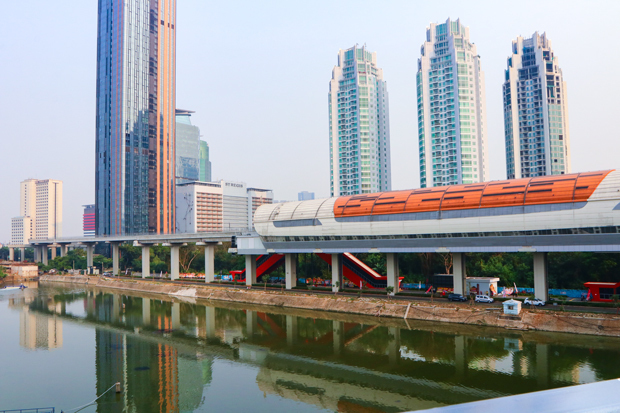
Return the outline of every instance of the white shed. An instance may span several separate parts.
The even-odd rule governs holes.
[[[511,315],[519,315],[521,310],[521,305],[522,305],[521,301],[510,299],[511,300],[504,301],[503,304],[504,314]]]

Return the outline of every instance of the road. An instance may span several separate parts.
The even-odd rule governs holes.
[[[485,303],[457,302],[449,302],[447,298],[438,296],[433,298],[422,296],[406,296],[399,295],[392,297],[393,300],[407,302],[418,301],[429,302],[433,301],[439,305],[444,305],[448,304],[456,306],[469,307],[473,305],[477,307],[490,308],[502,308],[502,303],[498,301],[489,304]],[[568,312],[585,313],[615,314],[619,311],[615,308],[603,307],[575,306],[565,305],[563,310]],[[174,281],[150,278],[146,278],[145,281],[165,281],[176,284],[185,285],[205,285],[204,281],[178,280]],[[297,289],[290,291],[299,294],[307,294],[330,295],[334,292],[314,289],[312,290],[303,290]],[[246,288],[244,284],[240,283],[238,285],[219,283],[209,283],[209,287],[230,288]],[[545,311],[561,311],[561,304],[556,305],[549,305],[534,307],[536,310]],[[385,298],[386,294],[375,294],[367,292],[363,294],[364,297]],[[338,292],[340,296],[356,297],[359,293],[349,292]],[[277,287],[266,287],[267,290],[277,291],[282,289]],[[120,279],[132,279],[131,277],[121,276]],[[253,286],[254,289],[265,288]],[[530,306],[523,306],[527,309]]]

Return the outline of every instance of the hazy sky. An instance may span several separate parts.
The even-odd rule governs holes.
[[[501,87],[512,40],[519,35],[530,36],[534,31],[547,32],[567,83],[573,172],[619,167],[620,140],[614,124],[619,113],[620,82],[617,73],[620,63],[616,42],[620,1],[378,1],[231,1],[177,0],[177,107],[197,111],[192,118],[209,144],[214,179],[241,180],[252,186],[273,189],[276,199],[296,199],[300,190],[314,191],[319,198],[329,196],[328,110],[328,86],[339,49],[366,44],[370,51],[376,51],[389,90],[393,190],[419,187],[415,77],[417,60],[428,23],[460,18],[470,29],[471,40],[476,44],[485,74],[491,179],[505,179],[505,162]],[[18,215],[19,182],[27,178],[64,180],[64,235],[81,235],[82,204],[94,203],[95,115],[97,0],[4,1],[0,43],[0,241],[10,241],[10,218]]]

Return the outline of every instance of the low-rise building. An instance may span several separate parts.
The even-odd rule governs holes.
[[[241,230],[253,229],[253,214],[260,205],[273,203],[273,191],[266,189],[248,188],[245,183],[220,180],[219,182],[190,182],[177,184],[176,193],[176,233],[215,232]]]

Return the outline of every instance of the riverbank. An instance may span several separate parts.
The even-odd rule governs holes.
[[[419,320],[495,327],[513,330],[532,331],[564,332],[568,333],[620,337],[620,316],[608,314],[566,313],[559,311],[542,311],[534,309],[526,309],[517,317],[506,317],[496,308],[413,301],[406,303],[386,299],[332,295],[317,295],[288,291],[267,291],[256,289],[232,289],[202,285],[183,286],[162,281],[120,280],[101,277],[69,276],[59,276],[48,275],[40,277],[40,282],[78,284],[120,290],[128,290],[142,293],[167,295],[180,300],[194,303],[201,299],[271,306],[279,308],[290,308],[362,315],[410,320]]]

